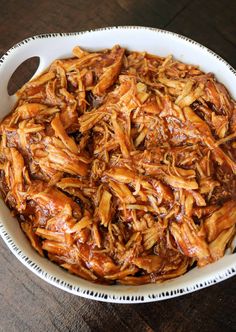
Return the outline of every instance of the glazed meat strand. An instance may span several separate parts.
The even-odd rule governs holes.
[[[202,72],[197,66],[181,63],[170,56],[162,57],[141,52],[130,52],[117,45],[110,49],[92,53],[75,46],[72,58],[55,60],[43,74],[25,84],[17,93],[18,99],[16,107],[0,124],[0,187],[3,198],[20,223],[21,227],[38,253],[54,262],[70,272],[93,282],[111,284],[117,283],[133,285],[162,281],[185,274],[195,263],[201,267],[220,259],[230,245],[235,235],[236,211],[235,189],[236,157],[236,104],[224,86],[216,80],[213,74]]]

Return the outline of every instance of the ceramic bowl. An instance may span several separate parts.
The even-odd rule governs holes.
[[[5,116],[11,109],[16,101],[16,96],[9,96],[7,92],[8,81],[15,70],[22,62],[31,57],[37,56],[41,59],[39,66],[34,76],[44,71],[54,59],[70,57],[72,48],[77,45],[92,51],[113,47],[116,43],[130,50],[143,51],[163,56],[173,54],[176,59],[187,63],[199,65],[202,70],[216,74],[216,78],[227,87],[234,99],[236,99],[236,72],[227,62],[210,50],[196,42],[178,34],[158,29],[141,27],[113,27],[96,30],[74,33],[58,33],[40,35],[29,38],[12,47],[0,60],[0,117]],[[108,302],[129,303],[150,302],[174,297],[195,291],[226,279],[236,274],[236,254],[228,253],[220,260],[201,269],[195,268],[184,275],[177,278],[163,283],[138,286],[117,285],[113,286],[94,284],[71,274],[48,260],[39,256],[34,250],[21,230],[16,219],[12,217],[9,210],[1,199],[0,204],[0,233],[3,239],[14,255],[31,271],[47,282],[70,293],[84,297]]]

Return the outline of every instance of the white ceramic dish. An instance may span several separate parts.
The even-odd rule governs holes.
[[[12,74],[19,65],[28,58],[35,56],[40,56],[40,64],[35,74],[36,75],[45,69],[56,58],[63,58],[71,56],[71,50],[76,45],[94,50],[112,47],[115,43],[132,50],[144,51],[164,56],[172,54],[178,59],[187,63],[198,64],[202,70],[215,73],[218,80],[225,84],[232,96],[236,99],[236,71],[220,57],[205,47],[187,38],[174,33],[157,29],[140,27],[114,27],[90,31],[75,33],[48,34],[29,38],[12,47],[0,60],[0,117],[6,115],[11,109],[16,100],[16,96],[9,96],[7,92],[7,84]],[[217,262],[200,269],[196,268],[182,276],[161,284],[152,284],[141,286],[111,286],[97,285],[70,274],[46,259],[39,256],[32,248],[19,226],[17,221],[10,214],[9,210],[1,199],[0,204],[0,232],[3,239],[15,256],[29,269],[45,281],[71,293],[88,298],[109,302],[128,303],[150,302],[174,297],[198,290],[228,278],[236,274],[236,254],[227,254]]]

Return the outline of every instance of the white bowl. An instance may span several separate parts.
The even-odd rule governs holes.
[[[228,88],[232,96],[236,99],[236,71],[223,59],[207,48],[183,36],[170,32],[153,28],[137,27],[112,27],[97,30],[75,33],[45,34],[29,38],[12,47],[0,60],[0,112],[1,118],[9,112],[16,101],[16,97],[7,95],[7,84],[12,74],[19,65],[28,58],[35,56],[40,56],[40,64],[35,75],[43,71],[56,58],[70,57],[72,49],[76,44],[93,51],[111,47],[116,43],[130,50],[145,51],[163,56],[173,54],[175,58],[184,62],[199,65],[203,71],[215,73],[218,80]],[[17,220],[11,216],[9,210],[1,199],[0,204],[0,233],[3,239],[12,252],[24,265],[41,278],[57,287],[74,294],[88,298],[109,302],[127,303],[150,302],[174,297],[195,291],[226,279],[236,274],[236,254],[227,254],[220,260],[201,269],[196,268],[184,275],[172,280],[167,281],[161,284],[151,284],[140,286],[125,286],[121,285],[109,286],[94,284],[71,274],[48,260],[39,256],[32,248],[19,226]]]

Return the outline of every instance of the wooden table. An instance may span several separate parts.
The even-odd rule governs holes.
[[[236,277],[206,289],[178,298],[149,304],[127,305],[108,304],[92,301],[74,296],[55,288],[38,278],[25,268],[10,252],[1,239],[0,244],[0,331],[6,332],[17,331],[50,331],[148,331],[201,331],[214,332],[236,331]],[[232,66],[236,67],[236,23],[235,19],[236,1],[232,0],[217,1],[211,0],[151,0],[147,1],[121,0],[88,1],[64,0],[54,1],[0,0],[0,53],[3,53],[16,42],[33,35],[48,32],[66,32],[77,31],[115,25],[138,25],[158,27],[186,35],[212,49],[228,61]]]

